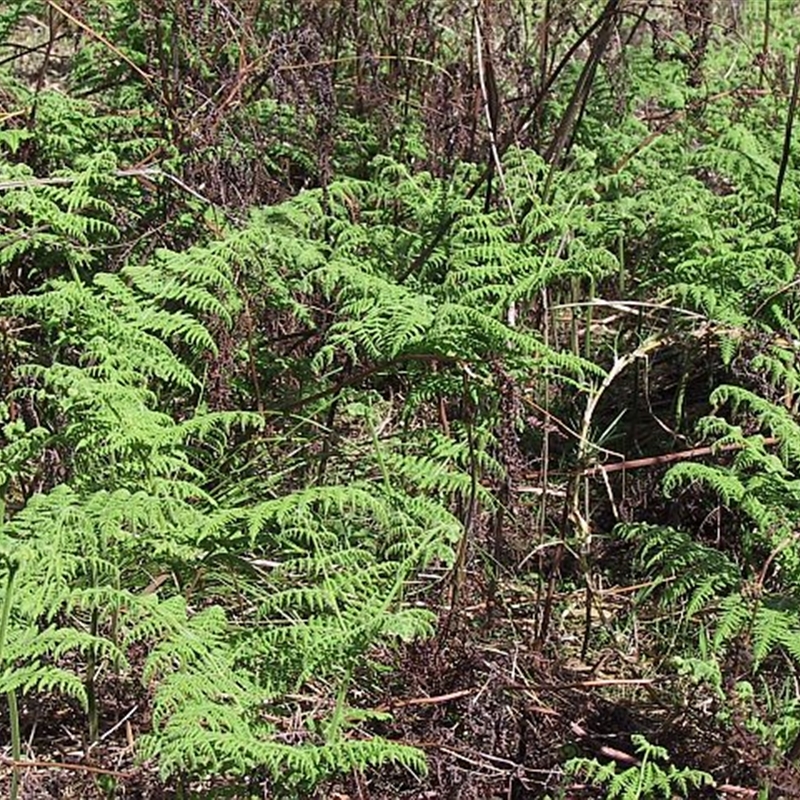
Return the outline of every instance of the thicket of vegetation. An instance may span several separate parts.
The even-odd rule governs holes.
[[[23,0],[0,7],[0,787],[7,797],[582,798],[800,797],[800,301],[800,188],[793,125],[800,86],[800,10],[792,0],[645,0],[321,2],[317,0]]]

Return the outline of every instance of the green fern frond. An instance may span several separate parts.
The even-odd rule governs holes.
[[[670,604],[686,604],[686,614],[689,619],[703,611],[720,596],[735,589],[739,585],[741,578],[738,566],[719,550],[696,541],[684,532],[663,526],[638,524],[618,526],[617,534],[636,544],[638,560],[648,575],[663,581],[659,589],[665,601]]]
[[[746,487],[736,473],[732,471],[697,463],[681,464],[671,468],[664,481],[664,488],[668,495],[674,495],[687,486],[695,482],[701,482],[720,497],[727,505],[734,506],[744,498],[746,491]]]
[[[752,618],[753,609],[751,604],[738,592],[733,592],[722,599],[720,603],[719,614],[714,637],[714,645],[718,648],[731,641],[744,631]]]

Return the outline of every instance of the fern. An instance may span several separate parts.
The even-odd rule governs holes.
[[[26,466],[51,451],[61,454],[62,483],[24,500],[4,528],[5,547],[25,547],[30,554],[16,574],[13,623],[8,634],[5,690],[32,693],[55,689],[79,698],[88,709],[91,735],[96,735],[95,674],[100,665],[127,671],[127,649],[144,640],[151,651],[142,676],[154,693],[153,731],[143,742],[142,755],[157,757],[164,778],[188,772],[195,776],[261,774],[282,790],[312,786],[337,773],[395,761],[422,771],[419,752],[366,734],[362,727],[370,718],[346,704],[349,678],[375,642],[431,634],[433,615],[404,605],[405,581],[434,559],[450,562],[462,528],[442,503],[469,490],[465,449],[443,444],[430,458],[395,444],[364,459],[362,450],[332,459],[331,475],[358,457],[360,479],[252,495],[244,505],[226,505],[207,484],[205,467],[226,451],[233,436],[265,425],[261,414],[166,408],[182,393],[199,391],[204,357],[219,352],[208,321],[231,327],[243,307],[235,276],[271,274],[276,286],[284,281],[283,269],[318,268],[322,245],[315,242],[305,200],[278,212],[255,215],[249,226],[213,243],[178,253],[160,251],[140,267],[53,279],[39,292],[0,300],[4,313],[36,322],[50,347],[37,362],[19,365],[13,402],[32,404],[44,424],[30,431],[7,425],[1,464],[14,493],[23,491]],[[196,613],[179,596],[142,594],[154,575],[172,574],[180,590],[208,563],[222,566],[214,585],[220,599],[238,597],[227,611],[217,602]],[[297,714],[286,694],[312,690],[319,680],[329,681],[342,696],[333,709],[308,721],[286,741],[283,729]],[[398,356],[418,334],[402,333],[393,345],[381,332],[393,319],[375,317],[374,329],[353,347],[380,358]],[[263,560],[280,563],[270,573],[232,589]],[[285,287],[269,302],[292,313],[300,306]],[[251,614],[234,611],[246,595]],[[338,330],[330,330],[329,340],[336,350]]]
[[[620,771],[616,762],[601,763],[595,759],[578,758],[569,760],[565,766],[568,775],[581,774],[592,784],[603,787],[608,798],[621,798],[627,800],[662,797],[668,800],[674,797],[691,798],[693,792],[704,786],[714,786],[714,781],[711,775],[705,772],[687,767],[681,769],[672,764],[663,767],[661,763],[670,760],[666,748],[651,744],[643,735],[633,734],[631,738],[640,759],[639,764]]]
[[[666,604],[684,604],[687,618],[691,619],[703,611],[719,597],[735,589],[740,583],[740,571],[738,566],[723,553],[716,549],[695,541],[686,533],[665,527],[642,525],[631,525],[618,527],[618,535],[636,544],[638,562],[646,574],[664,583],[658,588]]]

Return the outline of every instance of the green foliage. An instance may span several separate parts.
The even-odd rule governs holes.
[[[800,608],[797,601],[798,572],[797,527],[797,482],[794,475],[800,438],[795,418],[786,408],[742,387],[720,386],[712,395],[713,401],[740,416],[750,430],[763,430],[773,438],[757,433],[744,434],[744,428],[719,417],[706,418],[700,427],[707,436],[716,436],[716,446],[734,451],[727,465],[685,462],[670,469],[664,482],[667,492],[677,497],[689,487],[702,487],[741,520],[737,525],[731,523],[727,537],[737,536],[724,551],[718,544],[697,541],[686,533],[662,526],[632,525],[620,528],[620,535],[635,544],[640,567],[655,580],[660,600],[669,608],[680,609],[688,638],[676,663],[680,672],[692,674],[695,683],[710,686],[721,708],[717,715],[728,721],[735,715],[745,715],[749,728],[759,731],[766,741],[780,735],[784,747],[791,745],[787,731],[796,730],[794,697],[777,689],[772,673],[779,663],[800,664]],[[739,674],[749,688],[747,709],[743,711],[741,691],[733,695],[723,689],[722,677],[727,659],[744,657],[749,669]]]
[[[797,25],[786,2],[771,4],[782,25],[748,17],[731,37],[719,24],[706,42],[681,7],[658,6],[620,15],[601,64],[591,63],[604,23],[593,6],[480,5],[467,14],[459,4],[349,4],[88,2],[73,7],[22,1],[0,13],[0,461],[0,583],[4,588],[0,678],[19,758],[18,698],[66,695],[86,710],[88,741],[100,739],[99,678],[142,680],[152,701],[136,756],[156,763],[165,786],[236,793],[248,782],[272,796],[307,796],[338,776],[394,763],[423,774],[422,752],[395,741],[362,675],[404,643],[436,635],[442,589],[458,611],[459,591],[481,594],[492,636],[507,577],[550,549],[545,531],[558,530],[542,616],[564,595],[563,575],[592,591],[605,571],[647,579],[633,612],[660,634],[631,646],[647,672],[666,668],[684,696],[701,695],[717,725],[744,719],[749,731],[788,750],[798,729],[797,698],[781,667],[800,668],[800,510],[797,341],[797,164],[783,137]],[[671,466],[663,486],[679,520],[671,526],[635,508],[618,528],[619,563],[606,564],[595,507],[621,516],[612,472],[595,492],[591,460],[648,456],[688,432],[682,412],[690,385],[706,416],[694,430],[712,452]],[[668,763],[667,751],[637,735],[635,767],[577,759],[568,768],[617,798],[689,796],[712,778]],[[536,651],[566,657],[575,635],[547,642],[548,619],[537,619]],[[721,525],[715,540],[689,514],[710,504]],[[588,606],[581,657],[587,664],[596,639]],[[487,135],[485,105],[499,128]],[[668,394],[675,420],[661,415]]]
[[[655,587],[668,605],[679,604],[684,605],[686,617],[690,619],[704,610],[721,595],[738,586],[740,582],[739,568],[725,553],[694,540],[686,533],[665,527],[653,525],[629,525],[618,528],[618,534],[627,540],[635,542],[640,566],[647,574],[656,577],[659,582]]]
[[[142,756],[157,758],[163,777],[264,774],[279,791],[313,786],[334,773],[395,761],[421,771],[425,766],[418,751],[359,733],[369,718],[346,703],[350,677],[374,642],[431,634],[432,614],[403,604],[406,579],[436,558],[449,563],[461,526],[437,499],[468,491],[451,450],[428,459],[394,444],[361,462],[359,479],[301,487],[276,483],[257,494],[221,503],[208,476],[210,464],[240,436],[265,426],[261,414],[211,411],[185,402],[202,391],[204,362],[220,352],[211,330],[230,330],[243,308],[238,279],[259,280],[271,307],[311,320],[297,296],[310,268],[322,270],[324,249],[311,224],[312,199],[256,214],[248,227],[182,252],[157,250],[145,264],[108,272],[97,270],[98,248],[87,239],[106,229],[92,221],[109,208],[91,201],[97,184],[85,177],[16,196],[38,229],[46,217],[54,232],[35,246],[70,272],[47,282],[37,293],[13,295],[0,301],[2,314],[36,328],[39,338],[14,342],[17,386],[8,396],[1,463],[5,491],[14,509],[2,532],[8,590],[14,594],[3,656],[3,691],[28,694],[56,690],[79,698],[92,718],[96,704],[94,679],[101,664],[120,672],[142,668],[127,656],[138,641],[151,650],[141,675],[154,691],[153,732],[143,742]],[[283,729],[298,713],[286,695],[325,680],[339,699],[328,712],[308,714],[294,734]],[[221,565],[215,604],[197,612],[183,600],[206,563]],[[30,491],[36,463],[46,459],[58,465],[59,484]],[[380,325],[372,338],[350,334],[353,350],[364,340],[367,353],[385,355]],[[151,593],[147,584],[157,575],[172,575],[176,589]],[[30,257],[33,251],[5,247],[8,265]],[[222,609],[228,598],[251,609],[250,616]],[[334,351],[345,336],[335,328],[328,338]],[[83,249],[67,254],[61,244],[72,239]],[[36,425],[24,424],[18,415],[25,406]],[[49,193],[54,202],[30,208]],[[271,462],[266,450],[257,456],[258,464]]]
[[[622,771],[616,762],[610,761],[604,764],[595,759],[578,758],[568,761],[565,768],[568,775],[582,775],[591,784],[603,787],[609,799],[635,800],[662,797],[668,800],[675,797],[690,798],[696,790],[704,786],[714,786],[713,777],[705,772],[688,768],[679,768],[672,764],[664,765],[669,759],[669,752],[664,748],[650,743],[644,736],[635,733],[631,738],[641,762]]]

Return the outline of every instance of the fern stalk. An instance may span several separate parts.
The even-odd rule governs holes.
[[[761,57],[759,61],[759,86],[763,86],[765,75],[765,70],[770,47],[771,17],[771,0],[765,0],[763,23],[763,35]]]
[[[19,718],[19,714],[16,693],[13,689],[7,693],[7,699],[9,707],[9,713],[11,733],[12,757],[14,764],[12,771],[10,791],[10,800],[17,800],[19,791],[19,787],[20,769],[18,765],[21,760],[21,740]]]
[[[11,800],[16,800],[18,796],[19,784],[19,769],[16,764],[21,760],[21,744],[19,716],[15,690],[7,691],[7,696],[11,734],[12,756],[15,763],[12,772],[10,795]],[[2,610],[2,616],[0,616],[0,665],[2,665],[13,593],[13,586],[17,568],[16,564],[7,559],[8,572]],[[0,524],[4,521],[0,517]],[[1,512],[5,509],[0,507]]]
[[[780,213],[782,192],[791,153],[792,134],[800,90],[800,46],[796,51],[792,85],[792,89],[786,121],[783,145],[776,184],[774,203],[774,212],[777,219]]]
[[[585,326],[584,353],[584,358],[591,359],[592,343],[592,334],[593,314],[594,302],[596,295],[596,286],[594,277],[590,277],[589,282],[589,287]]]
[[[99,736],[99,714],[96,691],[95,678],[97,666],[97,655],[93,645],[89,650],[87,661],[85,684],[87,703],[89,743],[95,743]],[[91,613],[90,632],[93,638],[98,637],[99,621],[99,611],[95,608]]]

